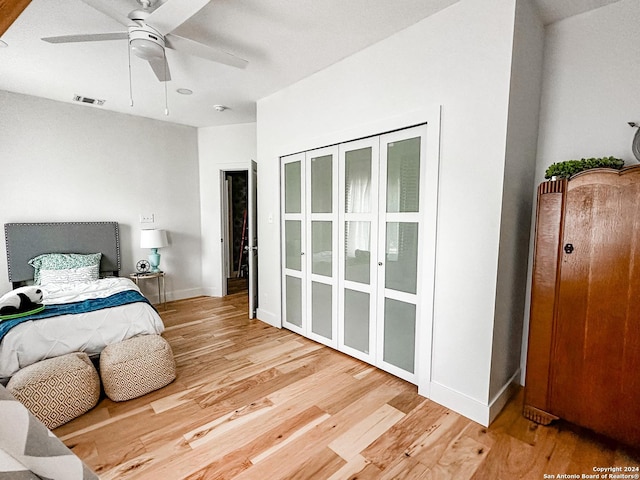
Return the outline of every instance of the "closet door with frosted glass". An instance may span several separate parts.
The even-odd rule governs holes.
[[[339,329],[338,348],[343,352],[370,363],[375,363],[376,313],[376,261],[377,257],[378,159],[379,137],[373,137],[340,145],[339,204],[339,306]]]
[[[308,301],[305,319],[308,321],[307,336],[312,339],[335,348],[337,347],[337,255],[338,233],[337,219],[338,205],[337,187],[338,169],[338,147],[329,147],[306,152],[306,210],[305,221],[307,245],[306,250],[307,273],[305,283]]]
[[[283,326],[302,335],[306,335],[306,325],[304,321],[306,314],[306,292],[304,279],[306,271],[305,253],[304,248],[306,239],[304,222],[305,204],[305,153],[282,157],[281,186],[282,224],[282,237],[283,241],[282,250],[283,266],[282,270]]]
[[[421,230],[420,193],[421,178],[424,169],[426,126],[420,126],[380,136],[380,188],[378,198],[378,255],[377,328],[376,365],[408,381],[417,383],[416,360],[416,339],[418,334],[420,313],[419,294],[420,281],[419,266],[422,262],[420,244],[423,234]]]

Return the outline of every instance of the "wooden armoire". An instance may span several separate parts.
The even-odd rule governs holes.
[[[618,170],[596,169],[583,172],[571,178],[545,182],[538,187],[538,196],[524,408],[524,416],[543,425],[560,418],[633,446],[640,446],[640,164]]]

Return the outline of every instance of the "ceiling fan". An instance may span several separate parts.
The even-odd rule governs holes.
[[[69,35],[41,38],[48,43],[69,43],[128,39],[131,52],[148,62],[159,81],[164,82],[171,80],[170,72],[165,53],[166,47],[215,62],[239,68],[245,68],[249,62],[231,54],[217,50],[195,41],[171,33],[205,6],[211,0],[169,0],[153,9],[158,0],[137,0],[141,8],[134,9],[126,16],[115,10],[103,0],[81,0],[85,3],[127,27],[127,31],[108,33]]]

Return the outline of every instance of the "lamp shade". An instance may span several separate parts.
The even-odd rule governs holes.
[[[150,229],[146,230],[141,230],[140,243],[140,248],[159,248],[166,247],[168,244],[167,236],[165,230],[157,229]]]

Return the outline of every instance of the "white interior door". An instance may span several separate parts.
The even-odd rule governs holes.
[[[348,354],[370,363],[375,363],[376,311],[377,227],[378,167],[379,138],[373,137],[340,145],[339,204],[339,286],[338,303],[339,313],[338,348]]]
[[[429,260],[425,256],[425,244],[431,254],[435,249],[435,207],[429,221],[430,229],[425,228],[425,205],[434,204],[432,188],[425,188],[427,178],[427,129],[425,125],[284,157],[281,164],[283,326],[385,370],[415,384],[427,376],[429,353],[418,347],[430,347],[430,321],[420,319],[430,315],[429,307],[422,307],[423,279],[422,264]],[[424,336],[429,342],[418,342]],[[430,185],[437,187],[435,179]]]
[[[420,189],[424,172],[425,158],[426,126],[420,126],[380,136],[380,184],[378,200],[378,276],[377,305],[378,319],[376,357],[376,365],[408,381],[417,383],[417,331],[420,315],[420,298],[422,251],[420,245],[422,234]]]
[[[249,272],[248,284],[249,306],[249,318],[256,318],[256,311],[258,307],[258,248],[257,225],[257,163],[252,159],[250,170],[248,174],[248,217],[247,221],[248,225],[248,244],[246,248],[247,252]]]
[[[337,298],[338,273],[337,269],[338,239],[338,198],[337,191],[338,165],[338,147],[327,147],[305,153],[305,230],[306,245],[305,286],[308,299],[304,321],[309,323],[305,327],[309,338],[332,347],[337,348],[338,303]]]
[[[221,253],[223,265],[223,272],[221,280],[221,290],[223,295],[227,295],[227,280],[231,274],[231,269],[230,265],[233,257],[230,238],[230,231],[229,224],[231,215],[229,209],[230,202],[229,181],[226,177],[226,172],[221,170],[221,188],[222,192],[221,197],[221,209],[222,223],[221,221],[222,230]]]
[[[306,230],[304,226],[305,198],[305,153],[282,157],[281,169],[281,216],[282,222],[281,229],[283,266],[282,271],[282,311],[283,327],[306,336],[306,326],[307,322],[303,321],[307,312],[306,301],[306,287],[304,281],[308,262],[304,261],[306,238]]]

